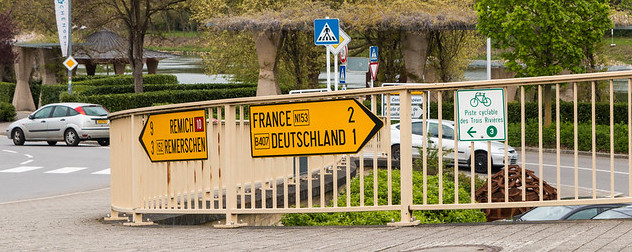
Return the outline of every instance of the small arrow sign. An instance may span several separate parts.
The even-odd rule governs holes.
[[[165,161],[198,160],[208,159],[205,110],[196,110],[184,112],[157,114],[149,116],[139,137],[140,143],[152,162]]]
[[[470,130],[469,128],[467,132],[470,136],[470,137],[474,137],[473,134],[478,132],[476,131],[474,131],[472,126],[471,128],[470,126]]]
[[[373,80],[377,79],[376,78],[379,65],[379,62],[371,62],[369,65],[371,73],[372,79]]]
[[[354,99],[343,99],[339,100],[302,102],[270,105],[254,105],[250,107],[251,157],[295,156],[356,153],[366,145],[383,126],[383,122],[367,108]]]

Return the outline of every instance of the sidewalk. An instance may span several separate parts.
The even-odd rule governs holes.
[[[572,221],[541,223],[502,223],[421,225],[416,227],[400,228],[381,226],[357,227],[246,227],[235,229],[214,229],[211,225],[189,226],[171,226],[127,227],[120,224],[103,224],[98,220],[109,212],[109,188],[89,192],[51,198],[0,204],[0,249],[16,251],[30,250],[63,251],[141,250],[146,251],[196,250],[231,251],[256,250],[284,250],[297,251],[314,250],[337,251],[369,251],[384,250],[393,251],[430,249],[425,251],[573,251],[609,251],[632,250],[632,220],[582,221]]]

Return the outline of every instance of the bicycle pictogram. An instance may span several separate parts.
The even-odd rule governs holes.
[[[479,92],[477,92],[474,97],[470,100],[470,105],[473,107],[477,107],[481,102],[484,106],[488,107],[490,106],[492,101],[491,100],[490,98],[485,96],[485,93]]]

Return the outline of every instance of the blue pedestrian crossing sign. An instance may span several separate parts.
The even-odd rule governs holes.
[[[341,84],[345,84],[346,82],[346,65],[340,65],[339,73],[340,73],[339,79],[339,83]]]
[[[314,41],[316,45],[335,45],[339,44],[339,19],[314,19]]]
[[[377,62],[378,60],[378,47],[376,46],[371,46],[370,49],[370,56],[369,58],[370,62]]]

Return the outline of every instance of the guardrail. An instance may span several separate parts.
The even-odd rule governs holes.
[[[120,212],[133,214],[133,225],[147,224],[142,214],[164,213],[175,214],[226,214],[226,226],[232,227],[239,226],[236,215],[247,214],[336,212],[397,210],[401,212],[401,220],[393,225],[412,225],[417,223],[412,217],[412,210],[471,209],[502,208],[632,202],[632,162],[628,148],[628,167],[615,167],[614,154],[614,80],[627,80],[627,97],[628,129],[632,123],[630,104],[632,104],[632,71],[618,72],[432,84],[415,84],[333,92],[242,98],[160,106],[118,112],[111,115],[111,204],[113,217]],[[251,157],[250,107],[254,105],[284,104],[311,101],[329,101],[341,99],[371,100],[371,112],[377,114],[379,97],[385,96],[386,111],[390,111],[390,96],[399,95],[399,115],[411,114],[411,93],[420,94],[426,99],[429,92],[437,97],[439,117],[431,121],[427,119],[427,103],[423,103],[422,131],[427,133],[432,121],[441,126],[445,121],[441,111],[444,93],[458,97],[457,90],[500,88],[506,97],[508,88],[515,87],[519,89],[521,108],[521,147],[519,165],[526,164],[525,141],[525,89],[528,85],[537,88],[538,114],[538,177],[550,173],[555,180],[552,184],[558,185],[557,198],[544,201],[544,185],[541,178],[537,187],[538,201],[526,201],[527,187],[521,186],[522,201],[515,201],[505,194],[503,201],[493,201],[491,183],[487,185],[487,202],[475,202],[475,176],[471,176],[471,190],[465,201],[463,195],[459,196],[458,176],[454,176],[455,191],[453,200],[444,198],[444,169],[453,169],[454,174],[463,173],[476,174],[476,160],[487,164],[487,178],[492,176],[492,163],[501,160],[504,167],[504,188],[508,187],[508,166],[510,162],[508,141],[504,141],[503,157],[487,155],[477,160],[474,142],[469,142],[469,158],[462,153],[445,151],[447,145],[459,146],[459,131],[454,130],[454,136],[445,135],[444,127],[437,127],[437,139],[429,139],[429,134],[413,135],[413,120],[408,116],[400,116],[399,145],[392,143],[391,114],[379,115],[384,125],[365,147],[355,154],[314,155],[307,157],[307,171],[302,173],[300,159],[295,157],[275,157],[255,158]],[[143,147],[141,136],[150,116],[201,109],[206,115],[206,145],[209,157],[199,160],[152,162]],[[554,84],[556,95],[552,100],[559,111],[561,85],[572,85],[574,107],[573,166],[560,161],[560,112],[556,118],[556,165],[543,165],[542,86]],[[610,112],[610,153],[608,177],[599,176],[600,183],[610,183],[607,197],[598,197],[595,118],[596,84],[602,81],[608,81]],[[589,87],[592,110],[592,165],[588,172],[579,168],[577,120],[578,91],[579,87]],[[427,160],[430,147],[438,151],[438,171],[439,183],[438,194],[439,204],[428,204]],[[379,168],[387,170],[388,193],[383,204],[379,203],[376,182],[373,187],[372,204],[368,205],[364,188],[364,176],[372,174],[375,182]],[[413,158],[418,146],[413,146],[413,139],[423,139],[420,148],[423,198],[413,200]],[[328,202],[324,196],[327,191],[336,195],[342,190],[350,191],[350,180],[357,175],[360,181],[360,204],[352,206],[349,193],[345,203],[339,204],[337,196]],[[572,198],[566,199],[561,198],[562,169],[570,169],[574,177],[569,182],[564,178],[566,184],[574,189]],[[400,168],[401,195],[393,195],[392,167]],[[444,158],[467,160],[468,168],[458,166],[444,167]],[[584,186],[579,178],[590,178],[590,195],[581,195],[578,190]],[[491,140],[480,152],[493,153]],[[523,168],[520,181],[527,179]],[[457,129],[461,120],[456,120],[453,128]],[[457,102],[454,108],[456,116],[459,112]],[[394,204],[394,197],[401,199],[399,204]],[[501,104],[506,112],[507,99]],[[628,130],[628,147],[632,137]],[[488,103],[481,97],[480,104]]]

